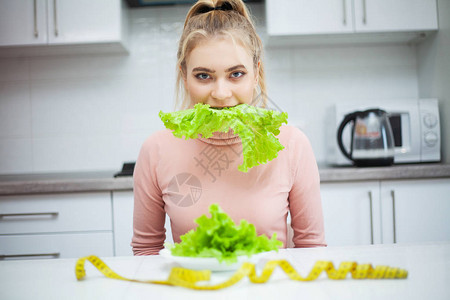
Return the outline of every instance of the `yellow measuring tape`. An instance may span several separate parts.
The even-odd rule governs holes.
[[[102,273],[108,278],[143,283],[161,284],[188,288],[198,290],[214,290],[226,288],[238,282],[247,275],[252,283],[264,283],[268,281],[275,268],[278,266],[285,272],[290,279],[297,281],[311,281],[317,279],[322,272],[325,271],[329,279],[336,280],[345,279],[349,272],[353,279],[403,279],[407,278],[408,272],[402,269],[385,266],[376,266],[375,268],[370,264],[358,264],[355,262],[342,262],[336,270],[331,261],[317,261],[310,272],[307,277],[300,276],[287,260],[270,260],[264,266],[260,276],[256,275],[255,265],[251,263],[245,262],[242,265],[227,281],[213,285],[198,284],[200,281],[210,281],[211,270],[198,271],[176,267],[172,268],[168,279],[164,281],[128,279],[119,275],[110,269],[99,257],[93,255],[78,259],[75,268],[75,273],[78,280],[82,280],[86,275],[84,264],[86,260],[90,262]]]

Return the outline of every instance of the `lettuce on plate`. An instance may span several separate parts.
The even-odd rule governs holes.
[[[276,233],[274,233],[270,239],[265,235],[261,235],[257,236],[254,225],[249,223],[245,220],[241,220],[239,225],[236,225],[230,217],[216,204],[213,204],[208,208],[212,218],[203,215],[195,220],[198,226],[180,237],[182,242],[178,243],[165,245],[174,256],[201,257],[215,257],[221,262],[231,264],[237,261],[237,257],[243,255],[249,256],[262,252],[276,250],[282,246],[282,242],[276,239]]]
[[[259,108],[245,104],[241,104],[233,107],[218,109],[211,108],[208,104],[198,103],[191,109],[180,111],[165,113],[161,111],[159,115],[166,128],[173,130],[173,135],[178,138],[193,139],[198,138],[200,133],[203,138],[208,138],[212,136],[214,132],[228,132],[230,129],[241,138],[243,151],[243,163],[238,167],[238,171],[247,172],[249,168],[265,163],[277,157],[278,152],[284,148],[275,136],[281,133],[279,129],[283,122],[287,124],[287,112],[280,113],[276,111]]]

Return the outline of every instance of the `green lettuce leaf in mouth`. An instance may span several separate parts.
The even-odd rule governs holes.
[[[198,138],[199,134],[204,138],[208,138],[212,136],[214,132],[228,132],[231,128],[234,133],[239,136],[242,142],[243,156],[243,162],[238,168],[239,171],[246,172],[252,167],[267,163],[277,157],[278,153],[284,148],[276,137],[280,132],[279,128],[283,123],[287,124],[287,113],[264,109],[245,104],[241,104],[233,107],[227,107],[220,109],[211,108],[209,104],[198,103],[191,109],[180,111],[165,113],[160,111],[159,116],[167,129],[173,130],[173,135],[178,138],[193,139]]]
[[[202,215],[194,221],[199,225],[180,237],[181,243],[169,244],[164,245],[171,251],[171,254],[175,256],[194,257],[215,257],[221,262],[228,264],[237,263],[237,257],[243,255],[251,256],[251,255],[267,251],[277,250],[283,245],[282,242],[276,239],[276,233],[274,233],[270,239],[265,235],[261,235],[257,236],[255,226],[245,220],[241,220],[239,225],[236,225],[230,217],[216,204],[213,204],[208,208],[212,218]]]

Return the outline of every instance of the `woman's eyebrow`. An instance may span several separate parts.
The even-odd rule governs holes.
[[[197,67],[193,69],[192,72],[202,72],[215,73],[215,71],[207,68],[201,67]]]
[[[246,69],[244,65],[240,64],[241,65],[237,65],[229,68],[224,71],[229,72],[239,69],[243,69],[247,70]]]

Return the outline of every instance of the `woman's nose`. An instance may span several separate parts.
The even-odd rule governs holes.
[[[223,80],[220,80],[220,79],[216,81],[211,92],[211,96],[215,99],[220,100],[224,100],[231,97],[232,96],[232,92],[230,88],[227,83]]]

